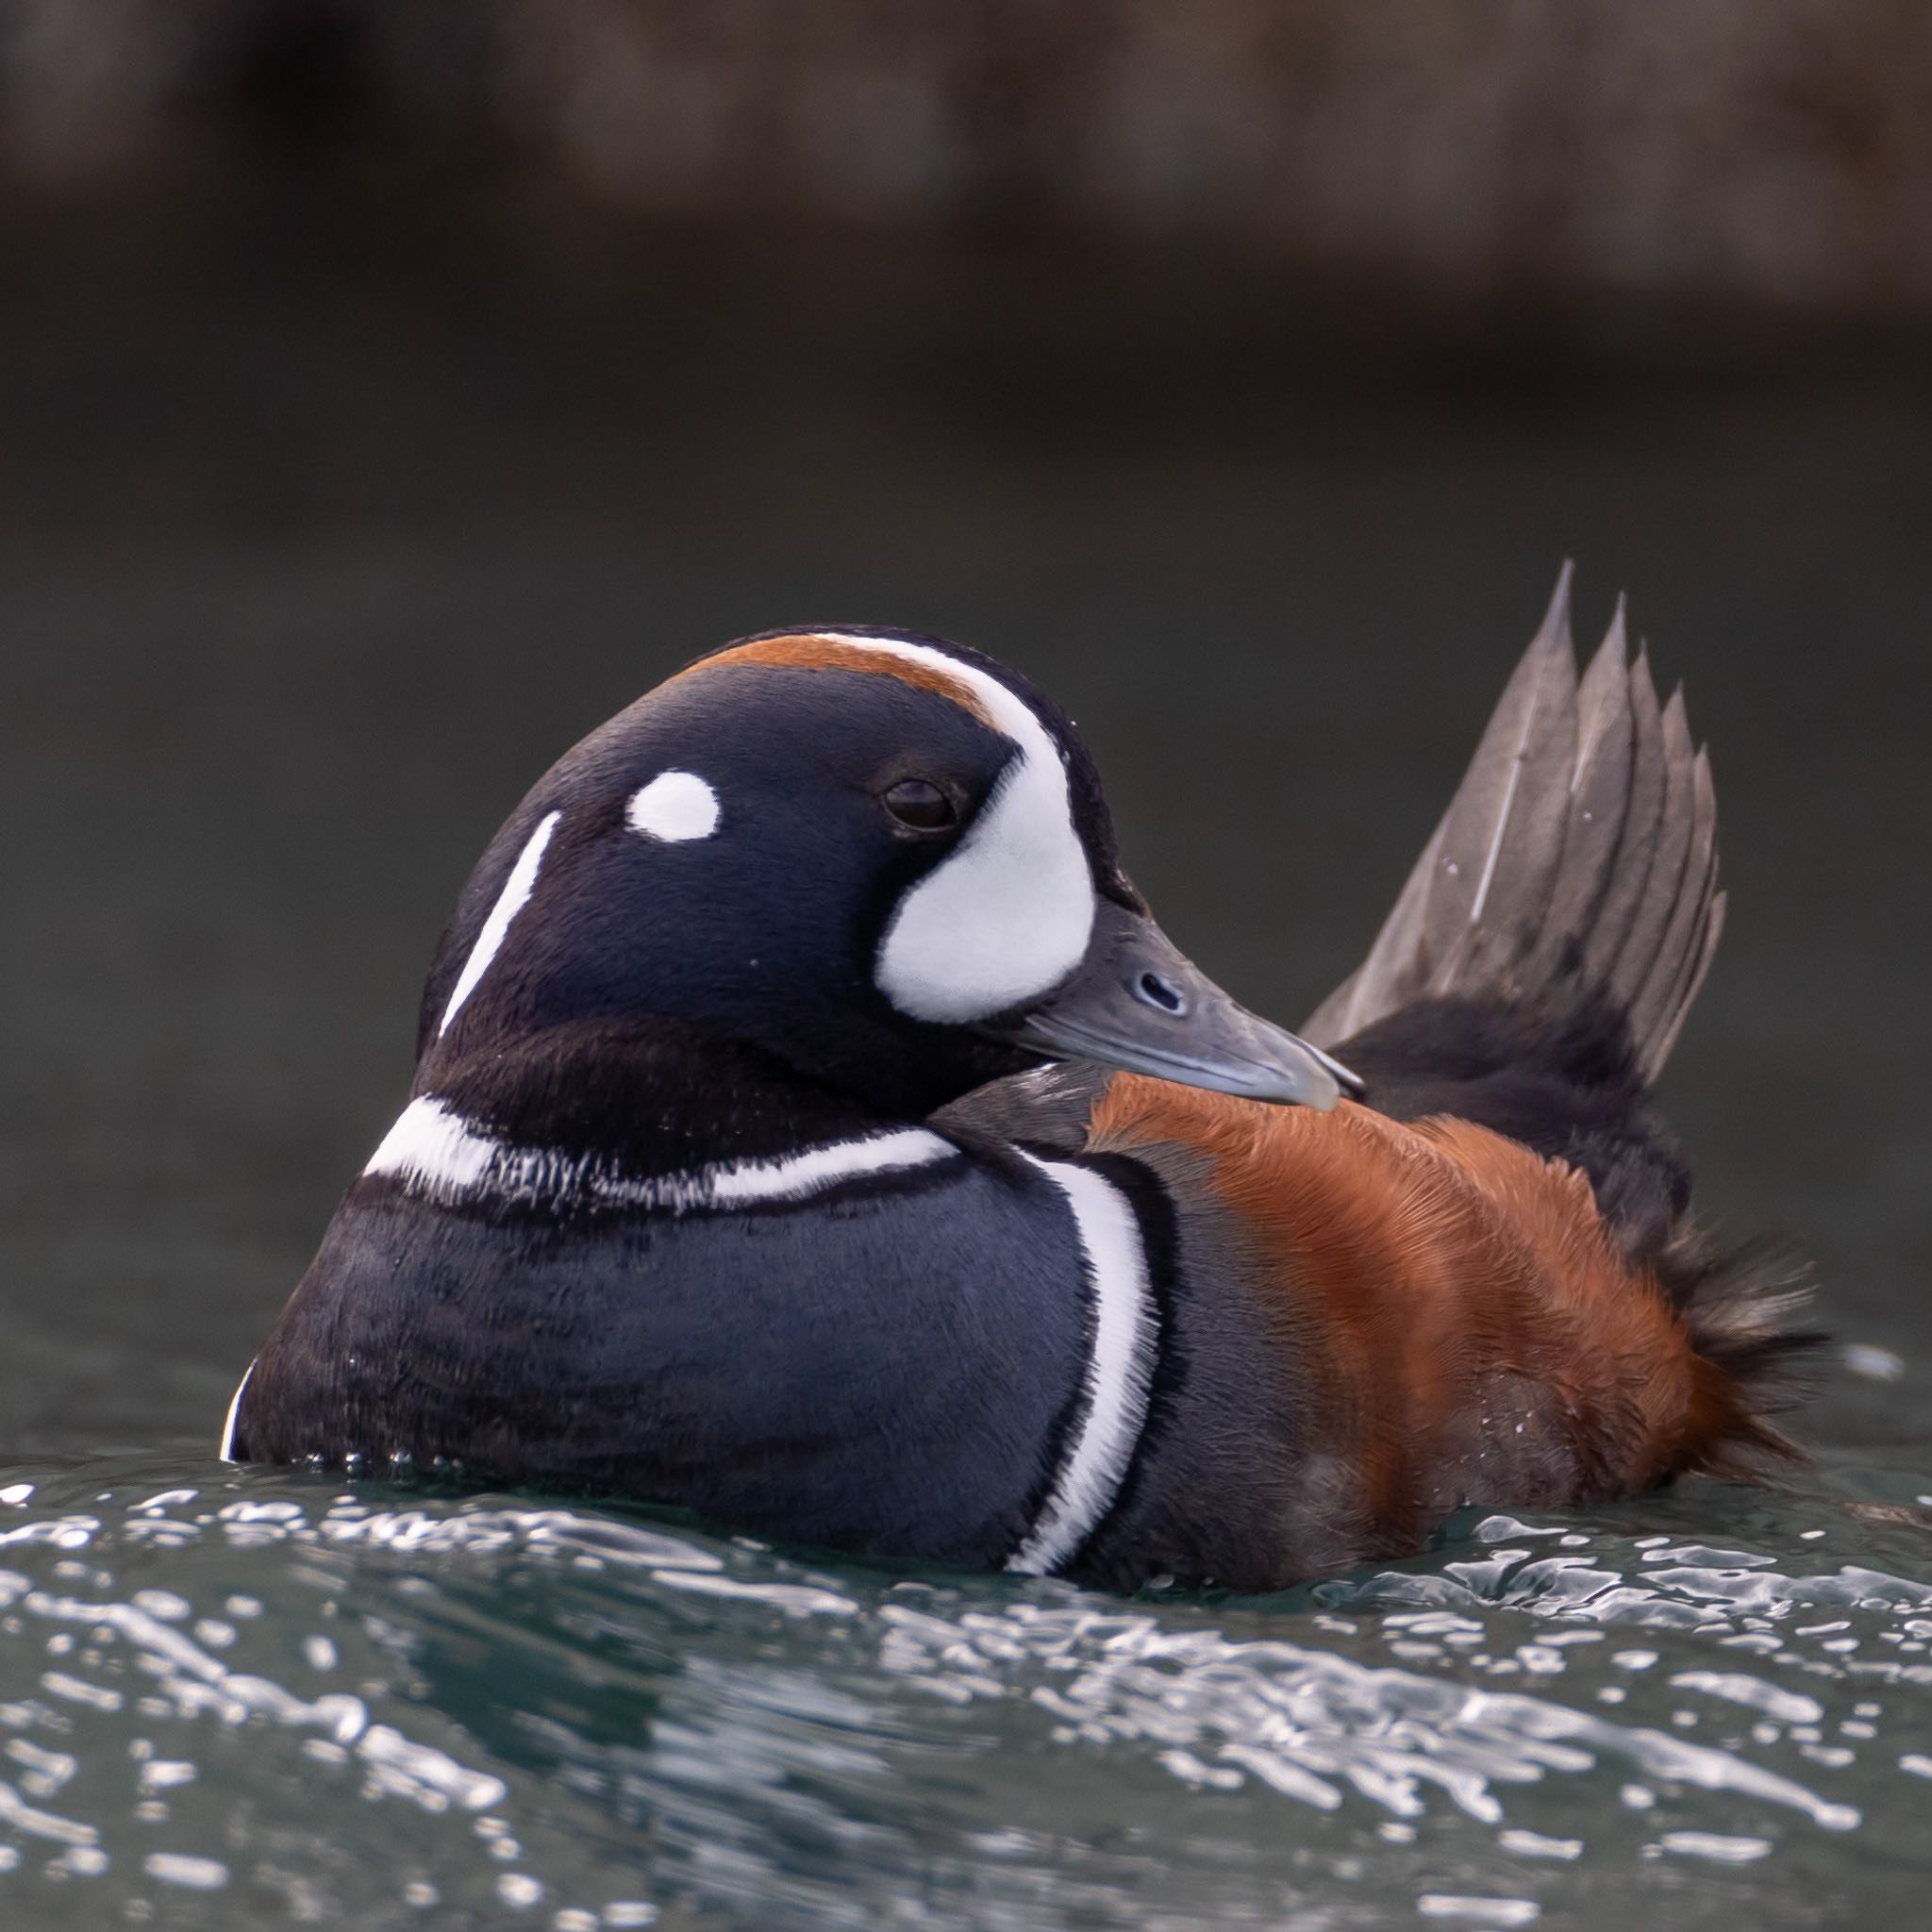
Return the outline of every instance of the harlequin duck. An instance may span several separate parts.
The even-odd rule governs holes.
[[[1172,945],[1120,867],[1100,783],[1067,715],[1016,672],[941,638],[867,627],[775,630],[699,658],[570,751],[516,808],[465,888],[428,975],[409,1102],[361,1174],[230,1407],[221,1452],[231,1460],[441,1467],[468,1479],[635,1497],[796,1543],[1132,1587],[1158,1575],[1255,1591],[1418,1546],[1458,1506],[1574,1506],[1794,1453],[1768,1418],[1803,1337],[1774,1271],[1714,1257],[1690,1227],[1688,1174],[1644,1102],[1707,969],[1723,921],[1709,766],[1616,624],[1579,681],[1568,632],[1566,575],[1457,791],[1364,963],[1295,1036],[1241,1008]]]

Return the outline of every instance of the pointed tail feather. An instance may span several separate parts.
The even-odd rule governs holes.
[[[1334,1047],[1376,1020],[1423,1000],[1449,997],[1531,1003],[1557,1018],[1595,1001],[1624,1016],[1644,1085],[1659,1074],[1708,968],[1722,927],[1725,899],[1718,885],[1715,795],[1707,753],[1693,746],[1681,691],[1660,705],[1644,651],[1629,661],[1622,601],[1602,644],[1579,681],[1568,622],[1571,569],[1566,562],[1544,621],[1507,687],[1462,781],[1364,962],[1319,1008],[1301,1031],[1318,1044]]]

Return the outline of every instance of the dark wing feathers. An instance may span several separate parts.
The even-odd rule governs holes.
[[[1567,585],[1563,586],[1506,692],[1478,752],[1477,762],[1453,803],[1443,850],[1477,854],[1474,880],[1464,877],[1444,909],[1456,922],[1454,935],[1443,933],[1441,970],[1461,979],[1474,974],[1489,980],[1507,974],[1540,933],[1565,847],[1565,822],[1543,808],[1545,800],[1563,796],[1572,778],[1576,733],[1577,691],[1568,622]]]
[[[1312,1041],[1333,1047],[1378,1019],[1427,998],[1529,1001],[1557,1017],[1597,1002],[1626,1017],[1643,1082],[1659,1074],[1709,964],[1724,913],[1718,880],[1715,796],[1707,755],[1693,746],[1681,690],[1660,706],[1644,651],[1630,661],[1621,599],[1605,640],[1579,681],[1568,624],[1571,568],[1565,565],[1546,617],[1506,689],[1462,782],[1363,963],[1302,1029]]]
[[[1539,984],[1556,976],[1569,965],[1577,934],[1591,933],[1613,880],[1632,769],[1632,723],[1630,681],[1624,654],[1621,606],[1610,630],[1583,676],[1578,691],[1576,750],[1564,824],[1563,858],[1557,870],[1542,932],[1524,974]]]
[[[1504,691],[1457,792],[1413,871],[1372,951],[1355,974],[1326,1001],[1305,1031],[1312,1039],[1339,1041],[1375,1017],[1451,987],[1490,982],[1507,964],[1521,937],[1517,928],[1524,907],[1551,883],[1561,848],[1561,827],[1538,809],[1553,782],[1567,783],[1574,745],[1576,691],[1568,625],[1569,566],[1565,567],[1544,622]]]
[[[1656,824],[1649,836],[1650,854],[1643,890],[1638,899],[1629,926],[1607,974],[1609,982],[1624,990],[1625,1009],[1634,1023],[1634,1009],[1658,963],[1658,954],[1682,886],[1691,826],[1693,753],[1680,691],[1674,692],[1661,713],[1663,789]]]
[[[1613,983],[1617,961],[1646,891],[1667,789],[1663,760],[1661,714],[1645,651],[1640,650],[1634,663],[1625,662],[1621,600],[1613,628],[1617,638],[1617,657],[1629,691],[1631,758],[1625,792],[1619,817],[1618,845],[1603,903],[1592,924],[1579,937],[1583,973],[1606,987]]]
[[[1668,1059],[1710,966],[1723,931],[1728,898],[1723,890],[1713,890],[1702,909],[1694,931],[1660,1013],[1649,1036],[1651,1042],[1644,1064],[1645,1081],[1653,1080]],[[1714,883],[1717,875],[1714,805],[1713,799],[1710,830],[1713,841],[1707,877]]]

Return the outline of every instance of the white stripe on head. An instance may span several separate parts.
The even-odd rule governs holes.
[[[713,1163],[661,1176],[628,1176],[606,1158],[508,1142],[463,1118],[446,1100],[421,1095],[407,1107],[366,1166],[365,1175],[391,1177],[411,1193],[446,1207],[475,1203],[527,1207],[541,1205],[679,1213],[800,1203],[851,1180],[911,1171],[958,1157],[957,1144],[925,1128],[898,1129],[805,1148],[784,1157]]]
[[[827,631],[819,634],[844,645],[876,651],[933,669],[970,688],[988,718],[1018,747],[965,837],[949,856],[904,894],[887,925],[874,966],[875,983],[894,1008],[914,1019],[967,1024],[1038,1000],[1067,976],[1085,956],[1096,908],[1089,858],[1074,825],[1066,770],[1058,746],[1035,712],[1002,682],[977,668],[932,648],[897,640]]]
[[[1064,1456],[1050,1498],[1024,1542],[1007,1560],[1008,1571],[1049,1574],[1073,1557],[1114,1502],[1145,1425],[1156,1352],[1156,1327],[1144,1243],[1137,1217],[1124,1193],[1094,1170],[1073,1163],[1045,1161],[1025,1155],[1066,1193],[1074,1213],[1094,1319],[1091,1349],[1084,1380],[1086,1406],[1073,1441]]]
[[[678,842],[709,838],[716,830],[721,813],[716,792],[705,779],[686,771],[671,770],[661,774],[633,794],[625,810],[629,827],[647,837],[665,842]]]
[[[502,891],[485,921],[453,991],[439,1027],[439,1035],[444,1033],[500,950],[513,921],[528,900],[535,887],[544,852],[562,813],[553,810],[540,823],[519,855]]]
[[[256,1364],[252,1360],[236,1389],[227,1408],[217,1452],[219,1459],[228,1463],[235,1460],[234,1453],[235,1437],[240,1407]]]

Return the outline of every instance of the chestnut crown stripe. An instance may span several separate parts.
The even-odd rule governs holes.
[[[992,730],[1000,727],[966,675],[946,670],[941,653],[925,651],[920,659],[906,656],[885,640],[857,641],[838,634],[798,633],[753,640],[711,655],[675,674],[669,682],[720,666],[751,664],[805,669],[831,669],[893,676],[917,689],[949,699]]]

